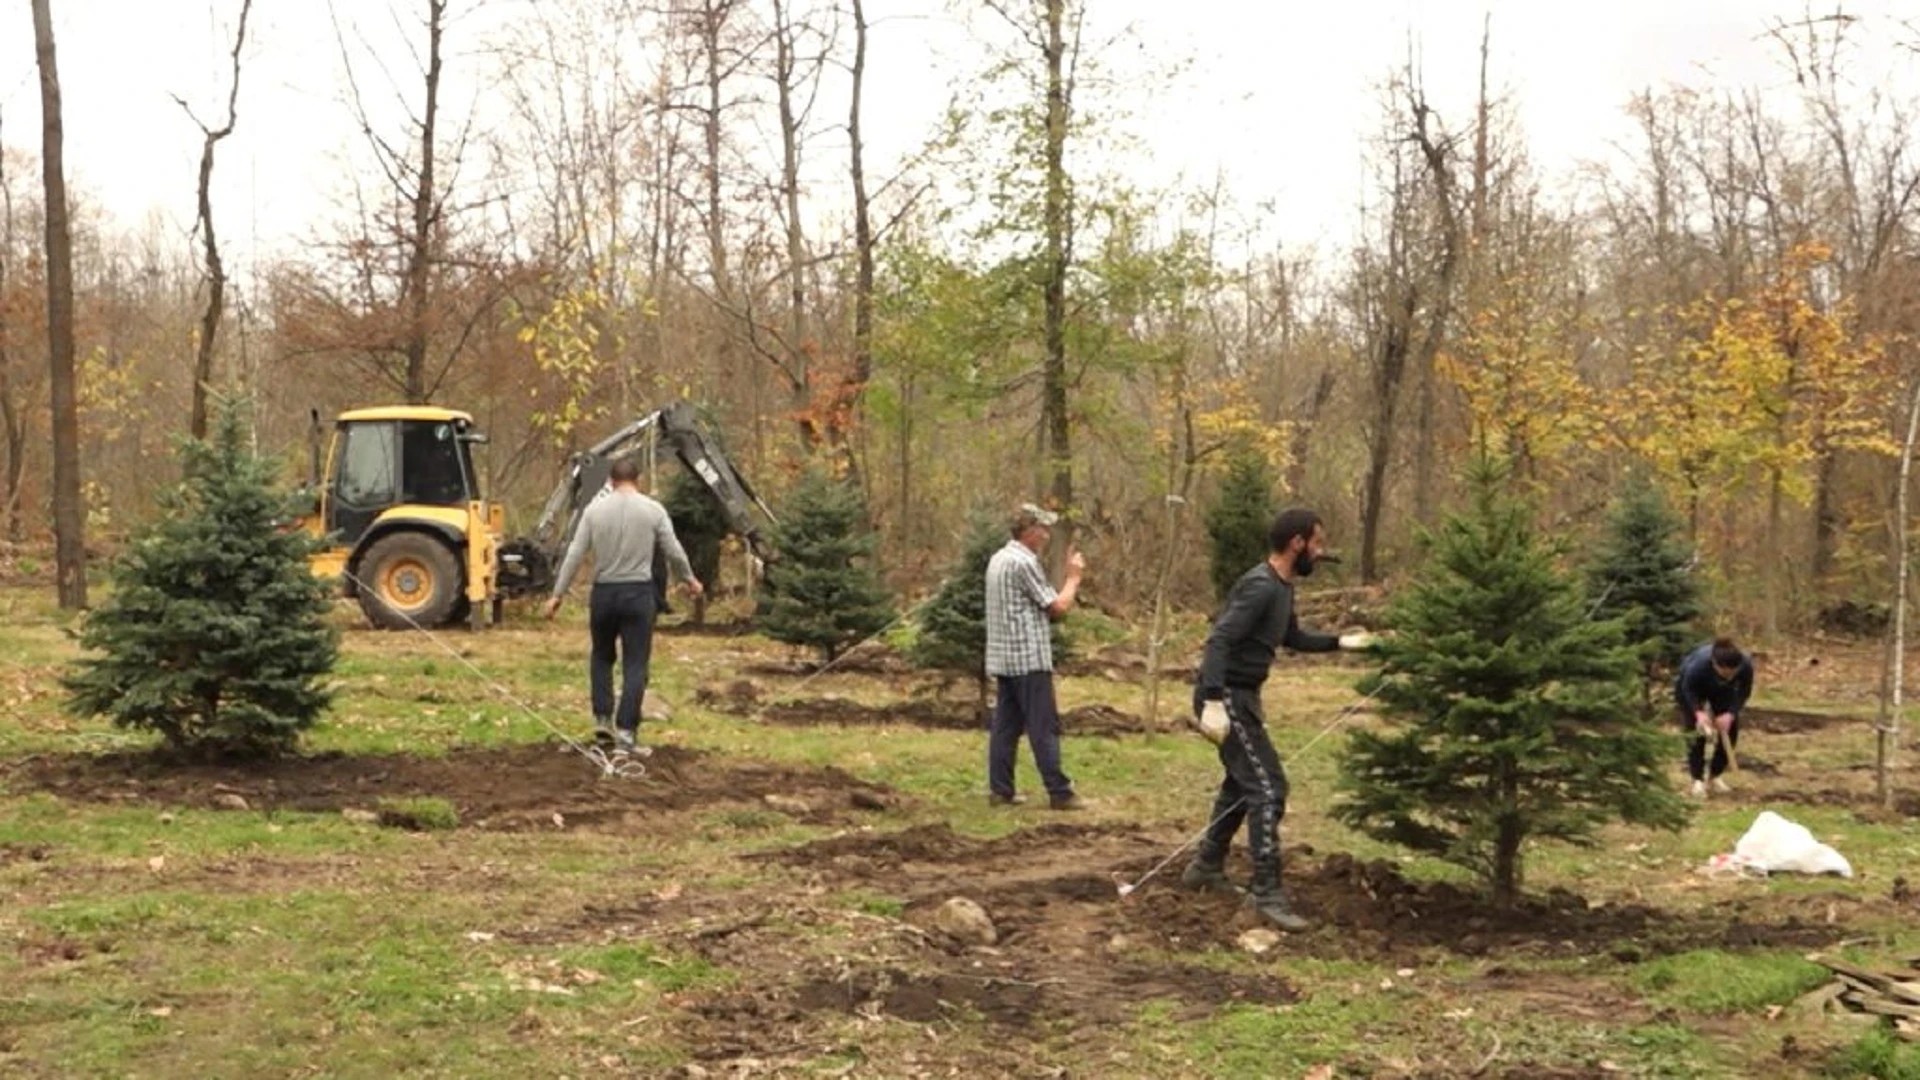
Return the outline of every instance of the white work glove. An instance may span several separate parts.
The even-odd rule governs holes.
[[[1357,631],[1351,633],[1340,635],[1338,639],[1338,645],[1340,649],[1354,651],[1363,650],[1372,646],[1377,640],[1376,636],[1366,631]]]
[[[1222,743],[1230,730],[1230,719],[1224,701],[1212,700],[1204,703],[1199,714],[1199,731],[1216,745]]]

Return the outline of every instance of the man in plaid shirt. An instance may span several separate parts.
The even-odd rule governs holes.
[[[1013,516],[1010,541],[990,559],[985,576],[986,608],[986,674],[996,680],[997,694],[988,747],[989,803],[998,807],[1023,802],[1014,790],[1014,764],[1019,736],[1025,731],[1054,810],[1075,810],[1085,806],[1061,767],[1057,708],[1052,677],[1051,620],[1063,617],[1074,603],[1085,564],[1078,551],[1069,552],[1065,579],[1057,592],[1049,583],[1037,555],[1047,544],[1058,515],[1026,503]]]

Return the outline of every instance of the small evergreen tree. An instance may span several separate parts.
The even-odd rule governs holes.
[[[1007,530],[984,516],[973,517],[962,551],[937,591],[921,612],[919,632],[909,650],[909,660],[918,667],[964,674],[974,678],[983,710],[991,703],[991,684],[985,672],[985,571],[993,555],[1008,542]]]
[[[704,625],[708,599],[717,593],[721,576],[723,544],[730,531],[730,525],[719,503],[710,490],[699,478],[684,468],[674,471],[666,486],[662,502],[671,519],[675,533],[686,553],[694,573],[704,586],[702,594],[693,600],[692,621],[694,625]]]
[[[876,542],[861,494],[854,486],[831,478],[817,468],[807,470],[770,538],[777,557],[768,564],[758,610],[760,626],[770,637],[785,643],[819,649],[824,663],[831,663],[845,648],[883,629],[893,618],[891,602],[872,562]]]
[[[1642,672],[1642,710],[1651,718],[1653,711],[1652,688],[1663,672],[1673,670],[1701,633],[1695,624],[1704,612],[1698,586],[1690,571],[1695,552],[1684,537],[1684,523],[1672,512],[1657,487],[1642,474],[1635,473],[1615,506],[1586,575],[1591,605],[1597,617],[1622,619],[1628,641],[1635,644]]]
[[[1609,819],[1673,829],[1685,823],[1685,807],[1666,780],[1667,736],[1635,709],[1636,655],[1617,622],[1589,619],[1581,589],[1555,565],[1557,550],[1534,533],[1529,505],[1502,494],[1507,469],[1484,458],[1471,469],[1472,507],[1420,538],[1429,555],[1425,571],[1390,604],[1387,621],[1392,632],[1377,647],[1382,667],[1361,685],[1376,694],[1390,726],[1385,732],[1355,731],[1342,756],[1338,818],[1375,838],[1427,852],[1477,872],[1491,885],[1496,905],[1510,908],[1519,897],[1523,844],[1536,837],[1586,844]]]
[[[78,641],[89,651],[63,678],[71,710],[83,716],[106,715],[121,727],[159,732],[174,750],[194,755],[256,756],[288,751],[331,701],[320,681],[334,667],[339,632],[324,621],[331,606],[328,587],[308,567],[314,540],[305,532],[285,529],[289,501],[273,488],[273,468],[249,451],[239,406],[225,402],[212,441],[182,440],[183,480],[159,498],[164,516],[137,537],[111,566],[112,594],[85,619]]]
[[[1211,575],[1218,599],[1224,599],[1236,580],[1250,568],[1263,561],[1269,554],[1268,530],[1275,514],[1273,496],[1275,481],[1272,468],[1266,456],[1251,448],[1241,448],[1232,455],[1214,503],[1206,513],[1205,524],[1210,539]]]

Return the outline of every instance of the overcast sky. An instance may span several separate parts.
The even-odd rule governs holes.
[[[1494,81],[1517,100],[1535,159],[1555,173],[1601,155],[1627,132],[1620,108],[1634,90],[1671,83],[1780,86],[1789,80],[1776,48],[1761,38],[1769,18],[1800,14],[1800,3],[1765,0],[1619,0],[1593,4],[1532,0],[1093,0],[1089,40],[1104,40],[1123,24],[1133,31],[1111,60],[1130,88],[1134,131],[1150,151],[1123,164],[1147,184],[1179,177],[1203,187],[1217,172],[1269,235],[1291,244],[1341,242],[1349,231],[1365,141],[1378,125],[1377,84],[1414,39],[1433,100],[1460,124],[1471,109],[1482,17],[1492,13]],[[168,228],[184,234],[190,222],[200,134],[170,97],[178,92],[207,119],[221,111],[234,0],[53,0],[65,104],[70,181],[102,201],[123,226],[133,227],[157,211]],[[325,0],[256,0],[236,133],[221,146],[215,203],[230,261],[246,267],[257,252],[286,251],[330,212],[357,141]],[[868,139],[876,171],[922,142],[958,80],[980,69],[979,39],[948,14],[943,0],[866,0],[871,22]],[[17,2],[0,14],[0,138],[37,150],[39,110],[28,6]],[[1863,83],[1899,78],[1910,91],[1918,61],[1888,44],[1896,15],[1920,10],[1920,0],[1850,0],[1846,9],[1869,19],[1857,76]],[[538,0],[491,0],[455,30],[448,78],[453,108],[481,101],[492,61],[470,53],[477,30],[512,18]],[[375,41],[398,39],[387,0],[334,0],[333,9]],[[1170,86],[1142,73],[1186,65]]]

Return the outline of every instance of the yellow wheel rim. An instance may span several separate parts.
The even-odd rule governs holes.
[[[431,568],[418,559],[404,558],[393,561],[385,568],[379,583],[382,600],[392,606],[404,609],[416,608],[427,602],[433,591],[433,576]]]

